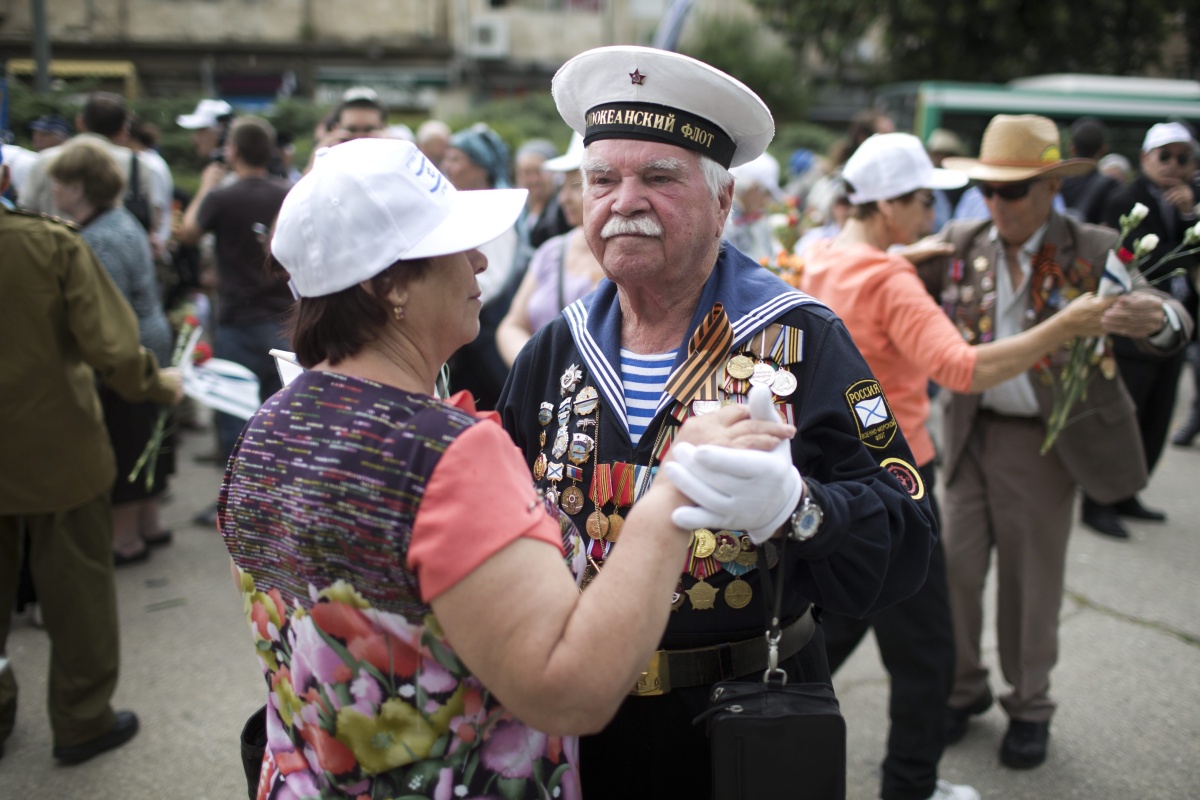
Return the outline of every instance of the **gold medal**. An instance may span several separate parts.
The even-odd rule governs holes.
[[[753,567],[757,565],[758,561],[758,555],[756,550],[740,550],[734,559],[736,563],[744,567]]]
[[[780,397],[787,397],[794,393],[798,384],[796,378],[789,370],[781,368],[775,374],[771,384],[771,389],[774,394]]]
[[[591,538],[597,540],[605,538],[609,528],[609,522],[607,516],[598,510],[588,515],[585,527],[588,534]]]
[[[724,563],[728,563],[734,560],[741,551],[740,545],[738,540],[731,532],[722,530],[716,534],[716,544],[714,556],[718,562]]]
[[[983,272],[987,270],[989,265],[988,259],[984,256],[977,256],[973,262],[973,267],[976,272]]]
[[[740,609],[746,607],[750,602],[753,595],[753,591],[750,584],[738,577],[724,589],[724,599],[727,605],[735,609]]]
[[[702,528],[693,531],[693,553],[695,557],[700,559],[707,558],[714,553],[716,546],[716,538],[712,531]]]
[[[726,369],[727,373],[732,377],[739,380],[744,380],[750,378],[754,373],[755,366],[753,360],[744,354],[740,354],[733,357],[727,362]]]
[[[561,506],[565,512],[571,515],[578,514],[584,507],[585,499],[584,494],[577,485],[571,485],[564,490],[561,497]]]
[[[710,610],[714,608],[715,601],[718,590],[706,582],[705,580],[701,579],[691,589],[685,590],[688,596],[694,610]]]
[[[605,537],[608,541],[614,543],[618,540],[624,521],[622,517],[616,513],[608,515],[608,530]]]
[[[532,471],[534,479],[540,481],[544,476],[546,471],[547,459],[544,453],[539,453],[539,454],[533,465]]]
[[[546,433],[544,430],[539,432],[539,447],[545,447],[546,441]]]

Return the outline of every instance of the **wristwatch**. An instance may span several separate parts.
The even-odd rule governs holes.
[[[786,535],[793,542],[805,542],[813,538],[818,532],[824,518],[823,509],[813,501],[810,493],[806,486],[801,503],[790,519],[790,525]]]

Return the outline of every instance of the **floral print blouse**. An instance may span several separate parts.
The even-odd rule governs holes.
[[[325,799],[578,798],[577,739],[541,734],[511,715],[458,658],[427,603],[514,539],[527,535],[561,547],[578,581],[584,548],[575,527],[549,503],[537,501],[522,457],[496,422],[475,416],[468,400],[451,404],[362,380],[310,370],[268,401],[248,424],[227,469],[220,500],[220,528],[238,570],[247,620],[268,687],[267,744],[258,796],[275,800]],[[487,526],[478,524],[482,504],[487,509]]]

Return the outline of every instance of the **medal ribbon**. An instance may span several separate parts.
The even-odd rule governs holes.
[[[686,406],[720,369],[733,341],[733,331],[723,305],[718,302],[713,307],[708,317],[698,326],[689,343],[689,353],[685,361],[669,380],[665,388],[665,392]],[[713,383],[713,399],[717,399],[715,377]]]
[[[613,496],[612,479],[614,464],[603,463],[595,465],[590,494],[598,512]]]
[[[1054,288],[1063,285],[1064,277],[1060,266],[1054,259],[1056,247],[1054,243],[1046,242],[1031,259],[1033,275],[1031,279],[1031,296],[1036,314],[1040,315],[1044,310],[1049,296]],[[1046,277],[1052,278],[1053,286],[1049,288],[1044,287]]]
[[[622,462],[611,463],[611,471],[612,481],[615,487],[613,496],[615,504],[619,508],[631,506],[633,502],[634,474],[635,474],[634,465]]]

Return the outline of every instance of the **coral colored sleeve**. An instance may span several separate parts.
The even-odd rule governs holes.
[[[416,516],[408,551],[408,565],[418,576],[423,601],[429,602],[458,583],[491,556],[519,538],[526,537],[547,542],[562,552],[562,533],[558,522],[546,514],[535,493],[529,470],[508,434],[492,419],[483,419],[460,434],[441,457],[428,482]]]
[[[924,370],[937,384],[956,392],[969,392],[975,368],[977,355],[928,292],[913,266],[905,259],[894,256],[898,263],[889,272],[889,278],[874,291],[878,312],[891,340],[904,355]]]

